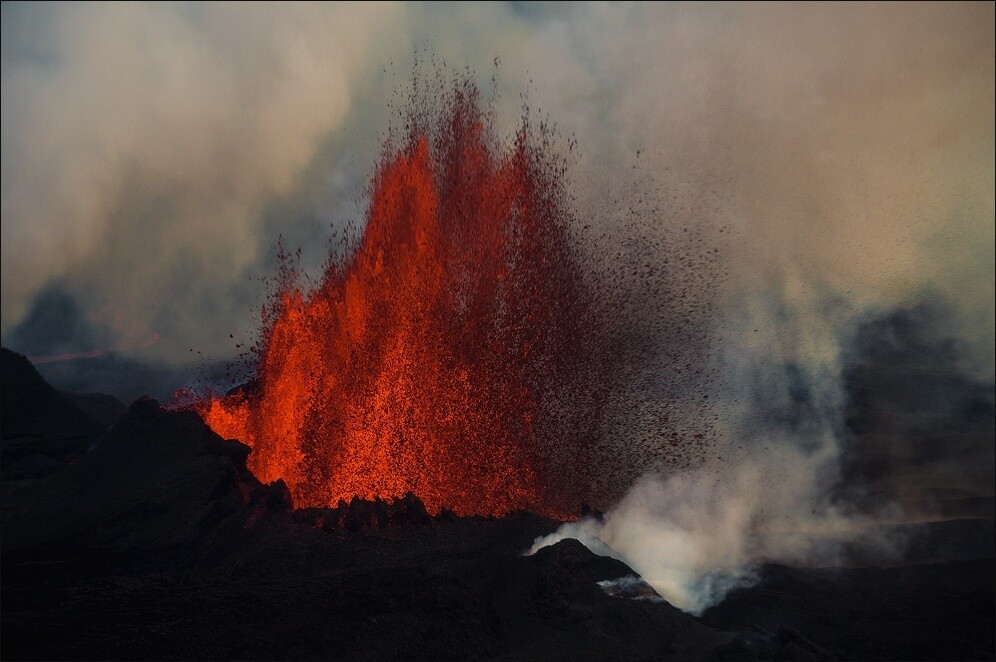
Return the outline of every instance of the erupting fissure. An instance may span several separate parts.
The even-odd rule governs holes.
[[[255,378],[249,386],[229,395],[196,397],[193,406],[216,433],[252,446],[248,466],[261,481],[285,480],[297,507],[332,506],[351,497],[392,499],[414,492],[434,514],[445,508],[462,515],[500,515],[523,508],[562,518],[574,515],[585,496],[609,382],[599,361],[613,355],[612,340],[597,322],[598,297],[583,264],[565,185],[566,161],[555,153],[546,126],[533,127],[526,116],[510,145],[495,138],[494,117],[471,81],[458,81],[430,101],[414,102],[405,116],[404,137],[396,144],[390,137],[371,183],[365,228],[345,257],[330,256],[323,278],[314,287],[304,288],[294,267],[284,264],[276,294],[264,311]]]

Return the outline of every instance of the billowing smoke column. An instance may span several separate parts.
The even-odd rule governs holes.
[[[322,280],[308,289],[292,264],[285,260],[275,296],[264,312],[256,378],[252,385],[227,396],[199,398],[193,405],[217,433],[252,445],[249,467],[262,481],[285,480],[297,506],[329,506],[355,496],[393,498],[413,491],[433,513],[447,507],[459,514],[501,515],[525,507],[560,518],[575,516],[582,501],[616,498],[645,467],[603,443],[618,412],[639,406],[620,402],[642,356],[654,352],[647,328],[641,343],[627,310],[652,310],[640,300],[652,297],[659,308],[670,303],[661,273],[619,255],[611,270],[597,268],[582,227],[570,210],[566,159],[557,155],[547,126],[533,127],[527,111],[510,145],[495,138],[494,113],[483,105],[471,80],[439,84],[437,94],[416,96],[405,114],[402,139],[389,138],[371,185],[365,230],[344,258],[330,257]],[[680,446],[702,445],[702,434],[683,434],[674,427],[658,441],[678,458]],[[656,426],[666,426],[670,403],[648,408]]]
[[[597,269],[581,225],[570,211],[566,160],[555,152],[551,130],[533,127],[527,111],[510,145],[495,137],[494,118],[471,81],[459,79],[417,96],[405,114],[402,139],[389,138],[371,184],[365,230],[342,259],[332,253],[321,281],[307,289],[292,262],[285,260],[274,297],[265,311],[253,385],[223,397],[201,397],[193,405],[217,433],[252,445],[249,467],[263,482],[282,478],[290,488],[296,506],[328,506],[352,498],[396,498],[413,491],[433,513],[445,507],[459,514],[501,515],[523,507],[564,519],[576,514],[582,501],[607,496],[604,484],[618,496],[644,467],[603,444],[615,412],[638,406],[619,403],[641,354],[653,351],[649,341],[635,338],[636,319],[626,319],[626,310],[650,308],[639,303],[648,296],[666,306],[668,297],[649,268],[626,269],[621,251],[612,272]],[[682,443],[701,444],[702,434],[658,435],[674,457]],[[666,425],[667,413],[655,410],[655,425]]]

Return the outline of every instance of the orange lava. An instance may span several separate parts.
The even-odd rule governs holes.
[[[586,436],[591,434],[599,417],[590,345],[594,335],[583,330],[594,306],[575,247],[563,183],[564,161],[552,155],[546,130],[534,130],[526,121],[510,145],[495,140],[491,114],[482,109],[475,86],[465,82],[457,84],[428,108],[411,110],[401,145],[388,146],[373,178],[364,232],[346,259],[330,258],[322,282],[308,290],[289,271],[265,316],[254,386],[226,397],[204,396],[193,405],[216,433],[250,444],[249,468],[264,483],[281,477],[288,484],[296,506],[333,506],[352,497],[392,499],[414,492],[434,514],[445,507],[461,515],[499,515],[525,508],[560,518],[577,512],[583,490]]]

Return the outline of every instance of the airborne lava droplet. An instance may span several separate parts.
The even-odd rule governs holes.
[[[587,268],[563,175],[567,163],[554,152],[548,129],[531,127],[526,113],[515,139],[504,145],[494,137],[493,113],[484,108],[472,81],[458,81],[433,100],[414,101],[405,118],[405,134],[398,145],[389,140],[371,183],[365,229],[345,258],[330,257],[322,281],[306,290],[293,267],[284,264],[277,292],[264,314],[254,385],[223,397],[203,396],[193,404],[214,431],[252,446],[248,467],[264,482],[282,478],[290,488],[296,506],[330,506],[351,498],[396,498],[413,491],[433,514],[446,507],[462,515],[499,515],[525,508],[560,518],[572,517],[589,494],[606,412],[627,361],[595,271]]]

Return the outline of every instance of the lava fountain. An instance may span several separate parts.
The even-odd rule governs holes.
[[[414,492],[432,513],[447,508],[461,515],[500,515],[523,508],[562,518],[573,515],[587,494],[609,388],[614,352],[600,292],[587,268],[566,185],[567,161],[555,152],[546,126],[533,127],[526,113],[514,138],[503,143],[495,137],[494,116],[471,81],[458,81],[430,101],[412,102],[401,139],[389,138],[370,185],[365,228],[344,257],[330,256],[321,280],[307,288],[294,268],[285,264],[270,303],[264,310],[253,383],[226,396],[206,395],[192,404],[214,431],[252,446],[248,466],[261,481],[285,480],[297,507],[332,506],[351,497],[392,499]]]

